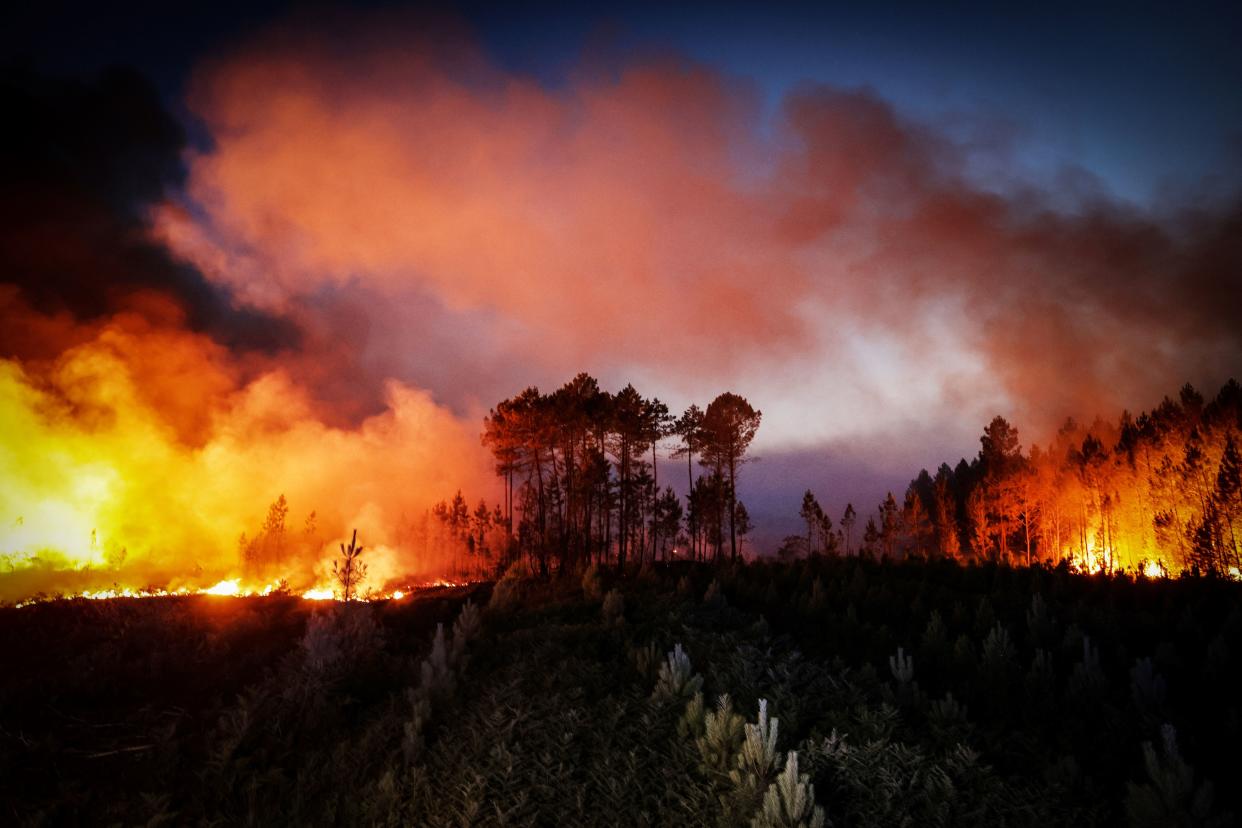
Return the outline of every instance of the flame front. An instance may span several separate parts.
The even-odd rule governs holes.
[[[434,500],[457,487],[490,492],[490,476],[473,428],[433,403],[427,395],[395,383],[389,385],[387,408],[352,429],[325,425],[307,393],[278,368],[241,380],[242,368],[208,339],[175,326],[157,329],[144,319],[121,316],[47,365],[0,359],[0,562],[0,601],[18,601],[42,593],[80,594],[199,591],[220,594],[253,594],[280,578],[297,591],[328,589],[336,546],[355,526],[366,543],[371,586],[409,575],[428,578],[446,570],[436,548],[419,535],[417,521]],[[290,504],[276,557],[259,571],[247,572],[238,548],[239,535],[260,536],[268,507],[280,495]],[[156,376],[173,365],[177,379]]]
[[[303,598],[309,600],[333,600],[335,597],[334,591],[330,588],[312,588],[301,594]]]

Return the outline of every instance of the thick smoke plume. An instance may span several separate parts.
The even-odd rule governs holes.
[[[702,68],[669,61],[585,71],[554,91],[494,67],[465,43],[434,47],[432,37],[362,32],[265,38],[202,69],[189,102],[214,136],[214,147],[191,157],[185,211],[169,207],[159,224],[171,247],[251,308],[288,312],[327,288],[362,288],[386,297],[429,296],[495,343],[498,360],[518,351],[539,369],[562,376],[586,365],[652,374],[677,397],[709,379],[780,398],[789,386],[835,385],[834,405],[806,393],[789,399],[788,433],[766,435],[789,442],[796,421],[817,423],[799,431],[817,440],[857,433],[903,396],[930,418],[969,416],[973,427],[997,407],[1043,430],[1065,418],[1145,404],[1186,379],[1213,384],[1229,374],[1239,355],[1242,213],[1235,204],[1210,211],[1138,211],[1096,195],[1072,203],[1029,189],[1000,194],[983,190],[965,173],[987,136],[968,146],[911,121],[871,93],[810,86],[786,97],[773,124],[765,124],[752,88]]]

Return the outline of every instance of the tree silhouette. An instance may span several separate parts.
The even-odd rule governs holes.
[[[671,432],[682,439],[682,445],[673,452],[673,458],[679,458],[683,456],[687,459],[687,493],[692,492],[694,488],[693,463],[694,456],[702,441],[703,413],[697,406],[692,404],[686,410],[672,425]],[[697,527],[695,523],[696,513],[691,509],[688,513],[689,520],[688,531],[691,541],[691,558],[697,558]]]
[[[341,585],[344,601],[348,602],[354,598],[358,585],[365,580],[367,572],[367,565],[359,559],[365,549],[356,542],[357,530],[354,529],[348,548],[344,543],[340,543],[340,559],[333,561],[333,574]]]
[[[745,455],[760,425],[762,413],[754,409],[744,397],[726,391],[718,396],[708,407],[704,415],[703,428],[704,441],[703,450],[703,462],[716,470],[726,484],[727,504],[730,532],[730,554],[733,559],[737,556],[735,509],[736,503],[736,485],[739,465],[747,461]]]
[[[481,440],[492,452],[505,492],[505,520],[511,550],[530,556],[545,575],[553,565],[564,567],[580,560],[615,561],[618,566],[655,559],[677,535],[681,524],[673,521],[667,492],[661,492],[659,474],[660,440],[675,433],[682,441],[672,456],[688,458],[687,514],[692,558],[709,537],[716,542],[718,558],[726,515],[733,527],[731,487],[759,416],[734,395],[723,395],[717,405],[717,426],[728,426],[730,411],[742,415],[741,430],[735,422],[731,438],[723,428],[715,433],[725,448],[709,460],[702,453],[709,439],[703,424],[707,415],[692,405],[675,423],[661,400],[643,397],[632,384],[613,395],[600,390],[596,380],[581,373],[549,396],[532,387],[496,405],[485,418]],[[714,471],[702,488],[694,474],[694,459]],[[446,514],[436,513],[448,525],[453,524],[454,506],[445,503]],[[477,550],[481,543],[473,532],[473,542],[462,534],[462,545]],[[714,518],[714,529],[703,522]]]
[[[804,494],[799,514],[807,528],[806,543],[808,554],[814,555],[827,542],[816,543],[816,536],[824,531],[823,527],[826,516],[812,491],[808,489]]]

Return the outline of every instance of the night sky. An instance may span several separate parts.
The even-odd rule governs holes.
[[[27,103],[7,154],[30,199],[13,198],[5,250],[15,287],[2,309],[25,326],[4,336],[5,356],[31,372],[118,317],[197,336],[181,367],[210,361],[212,388],[157,397],[180,442],[212,445],[215,407],[279,373],[301,416],[347,435],[367,419],[400,410],[393,394],[413,394],[443,419],[455,467],[485,464],[466,449],[486,408],[532,384],[548,391],[583,369],[614,390],[629,381],[680,409],[730,388],[765,412],[742,490],[766,543],[793,527],[802,489],[812,487],[834,515],[851,499],[868,512],[888,488],[900,492],[920,468],[975,455],[982,425],[1001,412],[1030,440],[1046,440],[1059,422],[1150,407],[1188,381],[1212,390],[1242,367],[1242,93],[1242,15],[1237,4],[989,6],[637,4],[597,12],[548,4],[467,4],[453,9],[375,4],[305,8],[268,2],[106,10],[31,3],[5,29],[6,72]],[[30,253],[32,238],[68,238],[91,255]],[[118,86],[98,80],[113,65],[133,69]]]
[[[564,84],[584,58],[622,64],[635,55],[676,55],[753,82],[770,106],[787,90],[811,82],[872,89],[907,113],[948,125],[960,120],[990,119],[1010,130],[1020,171],[1034,183],[1052,187],[1066,165],[1094,175],[1107,194],[1146,206],[1171,191],[1237,181],[1242,130],[1242,53],[1235,47],[1242,35],[1242,17],[1233,3],[1159,4],[1045,4],[1036,9],[1001,8],[992,4],[829,4],[628,4],[605,10],[551,3],[427,5],[380,3],[317,6],[318,11],[294,12],[301,4],[258,3],[116,4],[107,10],[57,3],[26,4],[6,31],[6,54],[50,69],[88,73],[110,64],[132,65],[148,76],[174,108],[196,62],[251,32],[287,21],[410,8],[427,21],[455,22],[473,32],[496,63],[553,87]]]

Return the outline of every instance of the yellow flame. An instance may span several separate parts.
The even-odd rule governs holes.
[[[1089,549],[1084,553],[1074,553],[1069,556],[1070,565],[1073,570],[1084,574],[1098,574],[1104,570],[1104,562],[1102,558],[1095,553],[1093,549]]]
[[[50,364],[0,360],[0,602],[22,601],[42,593],[139,595],[145,586],[215,590],[218,579],[238,579],[235,594],[284,592],[264,583],[278,572],[295,590],[329,584],[323,564],[356,527],[365,546],[372,583],[385,583],[408,572],[442,572],[451,546],[418,531],[406,515],[419,515],[434,497],[457,488],[490,493],[493,479],[475,427],[439,406],[425,393],[394,382],[388,387],[387,408],[351,428],[333,426],[318,418],[310,393],[276,369],[240,383],[226,354],[207,338],[176,328],[165,329],[122,314],[104,326],[95,338],[69,348]],[[279,548],[255,563],[245,558],[239,535],[253,542],[262,530],[268,505],[284,495],[288,510]]]
[[[122,598],[131,598],[135,599],[180,596],[208,596],[242,598],[267,597],[279,594],[288,594],[286,582],[279,580],[257,587],[246,586],[238,578],[222,580],[209,587],[201,588],[180,587],[176,589],[115,587],[101,590],[89,590],[61,596],[32,598],[14,604],[18,608],[49,601],[78,599],[103,600]],[[356,600],[367,602],[401,600],[412,595],[414,590],[463,587],[477,582],[473,581],[457,582],[439,579],[385,592],[368,591]],[[303,591],[300,595],[303,600],[320,601],[340,600],[338,596],[331,587],[317,586]]]
[[[202,591],[203,593],[208,595],[231,596],[236,597],[242,595],[242,590],[238,579],[230,579],[228,580],[223,580],[211,587]]]

